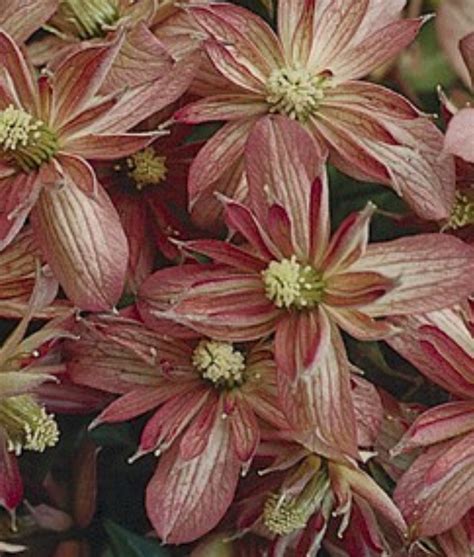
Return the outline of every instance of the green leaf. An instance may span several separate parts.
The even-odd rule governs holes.
[[[106,554],[112,557],[171,557],[169,550],[161,546],[158,541],[145,538],[130,531],[110,520],[105,520],[104,526],[110,539],[109,549]]]

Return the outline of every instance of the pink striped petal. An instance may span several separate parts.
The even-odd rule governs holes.
[[[471,86],[474,86],[474,32],[471,32],[461,40],[459,44],[459,48],[461,52],[464,61],[468,69],[471,81]]]
[[[201,455],[208,445],[209,440],[215,420],[218,419],[217,412],[219,409],[219,402],[217,397],[207,401],[194,418],[191,424],[181,438],[179,445],[179,457],[185,461],[189,461]]]
[[[260,436],[260,429],[253,410],[243,397],[238,397],[228,419],[230,423],[231,437],[231,442],[240,461],[247,464],[253,458],[259,442]]]
[[[58,4],[57,0],[10,0],[2,6],[2,11],[0,15],[0,27],[10,34],[12,38],[20,44],[24,42],[48,20],[56,10]]]
[[[87,196],[92,197],[96,195],[99,186],[95,172],[89,163],[83,158],[64,152],[59,152],[56,158],[59,162],[72,183],[73,183],[84,192]]]
[[[329,63],[329,68],[337,80],[341,82],[363,77],[378,67],[389,61],[394,57],[414,40],[425,21],[424,18],[395,21],[376,31],[354,47],[347,50],[344,54]]]
[[[281,400],[290,422],[297,432],[303,432],[306,436],[304,444],[315,449],[314,442],[322,449],[321,443],[325,444],[327,448],[326,453],[330,458],[342,454],[357,457],[357,444],[356,421],[351,392],[349,366],[345,349],[341,336],[336,327],[331,327],[330,341],[315,366],[313,373],[300,377],[296,383],[292,385],[285,374],[279,373],[278,377]]]
[[[350,267],[350,271],[375,271],[397,282],[396,286],[382,297],[368,306],[365,311],[374,317],[386,315],[402,315],[427,312],[452,306],[463,299],[468,297],[472,290],[472,274],[474,270],[474,252],[471,247],[454,237],[441,234],[421,234],[413,237],[407,237],[384,243],[370,245],[364,255]]]
[[[77,134],[65,142],[65,150],[83,158],[97,160],[116,160],[120,158],[134,153],[146,147],[156,139],[164,132],[156,132],[134,133],[100,134],[92,134],[81,135]]]
[[[327,249],[324,259],[321,264],[321,268],[324,269],[324,274],[329,277],[334,274],[344,271],[348,268],[363,255],[366,250],[369,238],[369,228],[371,218],[375,211],[375,206],[369,202],[363,211],[348,216],[339,227],[332,237]]]
[[[2,67],[6,70],[13,81],[16,93],[23,107],[30,112],[35,113],[37,92],[36,86],[27,63],[19,48],[8,34],[0,29],[0,58],[2,62]]]
[[[309,249],[309,217],[311,186],[314,179],[323,172],[324,154],[310,135],[297,123],[283,116],[263,118],[256,124],[249,137],[246,148],[245,160],[252,207],[259,220],[263,223],[267,220],[269,206],[276,203],[285,209],[291,221],[293,234],[292,241],[297,254],[304,260],[308,259]]]
[[[474,432],[461,438],[438,444],[423,453],[403,476],[398,484],[394,494],[395,501],[402,512],[411,528],[413,537],[422,537],[435,535],[444,532],[458,523],[474,504],[474,479],[472,473],[472,467],[474,463]],[[429,479],[435,469],[437,477]]]
[[[338,77],[338,73],[332,69],[337,66],[340,59],[345,60],[347,55],[344,51],[346,46],[351,42],[367,11],[369,0],[344,0],[337,2],[327,1],[316,18],[316,22],[313,32],[311,53],[308,63],[312,71],[319,73],[329,68]]]
[[[112,42],[93,44],[84,44],[72,50],[55,69],[54,74],[52,120],[53,127],[63,124],[78,114],[94,96],[101,86],[122,44],[123,38],[119,36]]]
[[[186,251],[201,254],[211,258],[217,263],[225,264],[240,270],[258,273],[266,268],[267,262],[254,256],[243,249],[226,242],[215,240],[199,240],[195,241],[189,241],[182,244]]]
[[[189,196],[191,208],[203,192],[212,187],[214,182],[223,176],[226,170],[234,164],[243,156],[245,144],[247,140],[248,134],[255,123],[255,119],[249,119],[247,120],[227,123],[206,142],[205,146],[201,149],[190,167],[188,183]]]
[[[474,402],[470,401],[448,403],[429,409],[418,417],[392,452],[394,454],[398,454],[405,451],[420,447],[424,447],[445,441],[457,436],[467,433],[474,430]]]
[[[301,376],[317,373],[319,363],[328,348],[330,340],[330,326],[325,311],[321,309],[316,309],[311,311],[288,313],[277,325],[275,341],[275,356],[279,371],[287,376],[292,381]]]
[[[32,222],[40,247],[53,271],[64,289],[73,302],[82,309],[95,310],[110,309],[117,303],[122,293],[127,268],[128,254],[127,241],[116,212],[104,190],[99,186],[96,197],[92,199],[71,182],[66,182],[62,188],[54,188],[43,189],[32,215]]]
[[[0,251],[8,246],[20,231],[24,223],[36,201],[40,192],[41,185],[37,172],[27,173],[20,172],[11,177],[1,179],[0,184],[2,190],[2,194],[0,198]]]
[[[148,516],[159,537],[166,543],[185,543],[197,539],[215,527],[226,511],[233,499],[239,476],[240,464],[231,443],[229,427],[220,417],[218,412],[206,449],[200,456],[188,461],[179,460],[178,447],[172,449],[162,456],[155,474],[148,485],[146,493],[146,507]]]
[[[243,119],[266,113],[268,108],[267,104],[259,95],[252,96],[248,94],[229,94],[227,95],[219,95],[208,97],[187,105],[175,113],[175,118],[179,121],[193,124],[211,121],[230,121]]]

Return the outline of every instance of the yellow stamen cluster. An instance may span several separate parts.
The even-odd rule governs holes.
[[[474,225],[474,191],[471,197],[466,194],[458,192],[456,195],[456,201],[451,216],[446,225],[445,228],[454,230],[465,227],[465,226]]]
[[[305,527],[306,524],[311,515],[308,516],[306,509],[299,507],[296,500],[289,498],[283,498],[276,494],[272,494],[265,502],[263,514],[263,520],[266,527],[275,534],[283,536]]]
[[[263,280],[267,297],[279,308],[284,308],[309,309],[313,308],[322,301],[325,285],[321,273],[319,273],[309,265],[301,265],[294,254],[290,259],[284,259],[280,261],[272,261],[262,273]]]
[[[29,395],[17,395],[19,396],[10,397],[0,401],[0,425],[6,433],[8,441],[8,450],[19,455],[24,450],[43,452],[46,448],[55,446],[59,438],[59,431],[53,415],[47,413],[44,407],[39,404]]]
[[[232,388],[241,385],[244,381],[245,359],[242,353],[234,349],[232,343],[208,340],[201,340],[193,352],[192,361],[193,365],[200,373],[203,378],[208,380],[218,387]]]
[[[141,190],[145,185],[157,185],[165,179],[167,174],[166,161],[166,157],[157,156],[153,148],[149,147],[136,153],[128,158],[126,162],[129,170],[128,174],[136,184],[137,189]]]
[[[6,159],[15,163],[24,171],[30,171],[36,169],[43,163],[51,159],[58,149],[58,141],[56,135],[48,129],[44,123],[40,120],[36,119],[30,114],[23,110],[10,105],[4,110],[0,111],[0,149]]]
[[[332,495],[330,489],[330,482],[326,467],[321,465],[321,459],[312,455],[304,460],[288,479],[289,485],[293,485],[293,495],[289,496],[287,492],[270,494],[265,503],[263,513],[263,522],[270,531],[278,535],[287,535],[299,529],[304,528],[312,515],[318,510],[322,511],[326,516],[332,504]],[[305,484],[303,478],[308,478]]]
[[[312,75],[304,68],[281,68],[273,71],[270,76],[266,84],[267,95],[266,100],[270,107],[270,112],[285,114],[291,118],[304,123],[309,117],[317,112],[320,103],[324,96],[324,86],[327,79],[326,77]]]
[[[118,5],[116,0],[63,0],[60,5],[58,12],[59,17],[72,24],[78,36],[82,39],[102,38],[107,32],[107,27],[113,26],[119,19]]]

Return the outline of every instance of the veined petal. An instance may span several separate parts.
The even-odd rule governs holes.
[[[194,53],[173,64],[173,68],[163,77],[150,83],[146,83],[132,88],[124,93],[115,105],[90,129],[90,133],[111,135],[120,134],[130,129],[148,117],[166,107],[175,101],[185,93],[199,68],[201,59],[201,53]]]
[[[361,470],[350,467],[344,467],[343,475],[345,480],[348,482],[352,491],[360,496],[365,500],[369,502],[372,508],[380,513],[389,520],[389,523],[397,528],[400,533],[406,533],[406,524],[399,510],[387,493],[367,474]]]
[[[324,310],[320,308],[312,311],[293,313],[288,313],[277,325],[275,341],[275,354],[278,370],[288,376],[290,381],[295,381],[299,376],[318,373],[318,364],[328,348],[331,336],[330,327],[327,316]]]
[[[354,47],[347,50],[344,55],[339,57],[328,65],[338,82],[342,82],[361,78],[380,66],[389,61],[414,40],[425,20],[424,18],[395,21],[376,31]]]
[[[330,277],[332,275],[346,270],[365,253],[369,238],[369,228],[371,218],[376,209],[374,205],[369,202],[364,210],[348,216],[339,227],[332,237],[321,265],[321,267],[324,271],[325,276]]]
[[[291,221],[293,235],[292,239],[294,248],[304,261],[309,256],[309,217],[311,185],[315,178],[323,173],[324,154],[311,136],[297,123],[283,116],[263,118],[256,124],[249,137],[245,151],[246,169],[252,207],[260,222],[265,223],[268,217],[268,208],[276,202],[286,210]]]
[[[53,271],[71,300],[82,309],[95,310],[103,310],[112,308],[121,296],[127,268],[128,254],[127,240],[120,223],[118,215],[104,190],[99,185],[96,197],[90,198],[72,182],[67,181],[62,188],[52,187],[43,189],[32,214],[32,223],[38,238],[38,243]]]
[[[376,320],[365,313],[354,309],[347,308],[326,306],[326,310],[331,316],[334,321],[345,331],[358,340],[369,341],[385,339],[390,337],[398,331],[397,327],[387,320]]]
[[[447,131],[445,141],[445,151],[459,157],[470,163],[474,163],[474,108],[466,108],[461,110],[450,120]]]
[[[392,452],[396,454],[419,447],[424,447],[448,440],[454,437],[462,435],[474,430],[474,401],[461,401],[448,403],[429,409],[418,417]]]
[[[108,92],[117,91],[127,87],[132,87],[156,80],[165,75],[172,67],[173,61],[171,56],[157,38],[146,25],[144,21],[140,21],[127,32],[125,39],[111,67],[101,88],[101,92]]]
[[[211,394],[210,390],[201,385],[188,382],[182,389],[180,393],[166,401],[155,413],[148,421],[141,435],[138,454],[144,454],[153,451],[157,451],[161,452],[167,450],[186,428],[200,410],[207,404]]]
[[[309,436],[305,444],[311,445],[313,435],[318,443],[323,442],[332,450],[332,457],[335,450],[339,455],[343,454],[357,458],[357,444],[356,421],[351,392],[349,365],[344,345],[337,328],[333,326],[330,333],[330,341],[315,365],[313,373],[300,376],[296,383],[292,383],[285,374],[278,373],[280,396],[289,420],[296,431]]]
[[[213,185],[225,172],[229,167],[235,163],[243,156],[245,144],[247,140],[248,135],[256,120],[253,118],[247,120],[227,123],[208,140],[203,148],[199,151],[190,168],[188,182],[188,188],[191,208],[200,195]]]
[[[37,97],[37,90],[36,85],[33,79],[27,63],[23,55],[18,47],[12,39],[7,33],[0,29],[0,58],[2,66],[7,71],[14,83],[16,93],[23,107],[32,112],[35,112]]]
[[[81,189],[84,193],[90,197],[93,197],[96,193],[99,186],[94,170],[88,162],[81,157],[76,156],[69,153],[61,152],[56,157],[65,172],[68,176],[71,182]]]
[[[208,400],[195,417],[180,440],[179,445],[180,449],[179,454],[180,458],[186,461],[192,460],[202,454],[205,450],[208,444],[212,429],[216,419],[219,419],[216,415],[220,407],[218,398],[214,397],[212,400]]]
[[[260,431],[254,411],[247,402],[244,397],[239,397],[235,402],[232,411],[228,417],[230,423],[231,437],[232,444],[240,461],[247,464],[253,457],[257,448],[260,438]]]
[[[240,73],[244,74],[262,88],[263,83],[272,70],[279,67],[279,62],[282,61],[279,44],[273,32],[265,22],[247,10],[233,6],[225,6],[220,9],[213,6],[192,8],[193,16],[199,24],[213,39],[204,45],[213,62],[223,75],[234,81],[232,77],[228,72],[230,66],[221,66],[222,57],[226,51],[229,56],[227,62],[234,60],[235,64],[241,68]],[[216,60],[213,55],[219,52],[221,60]],[[213,53],[207,48],[212,45]],[[237,54],[234,59],[234,52]]]
[[[377,299],[396,286],[394,281],[378,273],[371,272],[357,273],[346,272],[333,275],[328,279],[324,294],[324,304],[334,307],[358,307],[366,305]]]
[[[167,313],[182,292],[187,292],[196,281],[202,281],[208,278],[212,278],[217,273],[222,271],[223,267],[212,264],[197,264],[189,263],[184,265],[167,268],[158,271],[151,275],[140,287],[138,295],[137,306],[140,316],[149,327],[159,333],[166,334],[179,338],[194,338],[198,334],[191,329],[184,327],[166,317]]]
[[[146,147],[165,132],[155,131],[157,132],[135,133],[99,134],[93,133],[74,137],[65,142],[65,147],[68,151],[86,159],[101,160],[116,160],[136,152]]]
[[[14,40],[20,44],[24,42],[50,18],[57,9],[58,0],[12,0],[2,5],[2,12],[0,15],[0,27],[10,34]]]
[[[266,113],[268,109],[267,103],[263,100],[261,96],[253,96],[246,94],[222,94],[209,97],[199,100],[184,107],[176,112],[175,117],[179,121],[193,124],[211,121],[227,121],[238,120]]]
[[[427,314],[390,319],[401,329],[396,335],[387,339],[388,343],[432,381],[440,385],[448,391],[462,398],[474,398],[474,378],[472,371],[474,364],[474,345],[471,334],[462,317],[455,311],[448,309]]]
[[[82,45],[78,48],[73,49],[69,55],[65,57],[55,69],[53,87],[52,126],[59,126],[76,116],[81,109],[90,101],[100,88],[121,46],[123,39],[123,35],[117,37],[114,41],[103,43]]]
[[[321,13],[316,13],[316,23],[313,31],[312,46],[308,64],[315,73],[330,69],[338,77],[338,73],[333,71],[333,66],[337,66],[339,59],[345,60],[346,56],[344,52],[345,48],[353,38],[367,11],[369,0],[340,0],[339,2],[329,1],[322,6]]]
[[[464,298],[468,297],[472,290],[472,274],[474,270],[474,252],[471,247],[454,237],[441,234],[421,234],[416,236],[403,238],[388,242],[369,245],[365,254],[350,267],[350,271],[376,271],[397,282],[396,286],[382,297],[366,307],[365,311],[374,317],[386,315],[402,315],[427,312],[452,306]]]
[[[474,460],[474,432],[461,438],[438,444],[424,452],[401,478],[394,493],[394,499],[411,528],[413,537],[422,537],[434,535],[444,532],[458,523],[474,504],[474,479],[472,473],[472,468]],[[435,478],[429,479],[434,470],[438,471]]]
[[[34,172],[26,174],[20,172],[13,176],[4,178],[0,180],[0,185],[2,192],[0,198],[0,251],[9,245],[21,229],[37,199],[41,188],[41,184],[38,178],[38,173]]]
[[[254,340],[268,335],[274,330],[275,324],[281,313],[265,295],[262,281],[259,275],[251,274],[237,273],[232,269],[217,272],[199,281],[198,276],[188,290],[177,296],[174,303],[164,316],[188,326],[201,333],[217,340],[234,341]]]
[[[240,464],[231,443],[229,427],[226,421],[217,413],[206,449],[200,456],[186,462],[179,458],[179,447],[174,447],[163,455],[159,462],[158,467],[147,488],[146,497],[147,514],[160,538],[166,543],[184,543],[199,538],[212,529],[219,522],[233,499],[239,476]]]
[[[228,242],[216,240],[199,240],[195,241],[189,241],[182,244],[186,251],[195,252],[205,255],[211,258],[217,263],[221,263],[246,271],[253,271],[257,273],[264,270],[267,264],[265,260],[258,258],[241,248],[233,245]]]
[[[260,259],[267,261],[279,256],[285,252],[280,252],[277,247],[270,240],[255,215],[244,205],[231,200],[225,200],[225,219],[229,229],[240,233],[250,244],[257,254]]]

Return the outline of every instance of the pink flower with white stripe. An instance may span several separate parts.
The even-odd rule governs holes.
[[[75,382],[121,395],[99,415],[94,424],[124,421],[154,410],[143,431],[137,453],[131,460],[150,452],[160,455],[157,469],[147,488],[147,513],[159,536],[168,543],[184,543],[196,539],[208,532],[219,522],[232,501],[241,471],[245,473],[251,462],[260,440],[260,428],[262,424],[279,429],[286,428],[286,421],[277,403],[276,375],[273,354],[268,343],[235,346],[228,342],[200,337],[184,341],[155,333],[140,322],[120,317],[98,317],[85,320],[79,326],[80,341],[69,341],[66,352],[69,372]]]
[[[159,271],[146,280],[140,291],[138,307],[144,319],[153,327],[164,332],[173,321],[220,340],[239,341],[258,339],[275,332],[275,353],[282,381],[295,382],[297,378],[306,375],[304,386],[309,423],[318,423],[324,442],[355,452],[354,419],[350,395],[349,370],[339,327],[360,340],[382,339],[394,333],[394,326],[382,318],[391,315],[404,315],[442,307],[458,301],[468,294],[472,286],[469,274],[474,265],[474,250],[456,238],[438,234],[426,234],[368,246],[369,224],[374,208],[370,203],[362,212],[348,216],[331,238],[327,186],[323,170],[324,159],[312,137],[296,123],[281,116],[265,118],[257,124],[248,141],[246,163],[252,209],[229,199],[224,201],[227,223],[247,241],[243,246],[212,240],[185,242],[182,247],[189,253],[197,252],[213,259],[212,264],[191,264]]]
[[[424,219],[441,220],[449,215],[454,196],[454,166],[452,157],[442,153],[443,136],[433,123],[404,98],[386,88],[360,79],[390,60],[413,41],[423,23],[423,19],[398,19],[404,1],[384,2],[372,0],[280,0],[278,4],[278,34],[252,12],[224,3],[190,8],[190,12],[210,38],[204,42],[204,48],[215,67],[228,81],[227,87],[216,88],[212,94],[178,111],[176,117],[189,124],[215,120],[227,122],[209,141],[197,157],[191,169],[189,184],[191,202],[197,217],[217,218],[218,210],[212,203],[212,190],[217,189],[229,196],[244,200],[248,191],[242,175],[242,157],[250,130],[267,113],[282,114],[299,122],[321,143],[329,148],[332,163],[355,178],[390,185]]]

